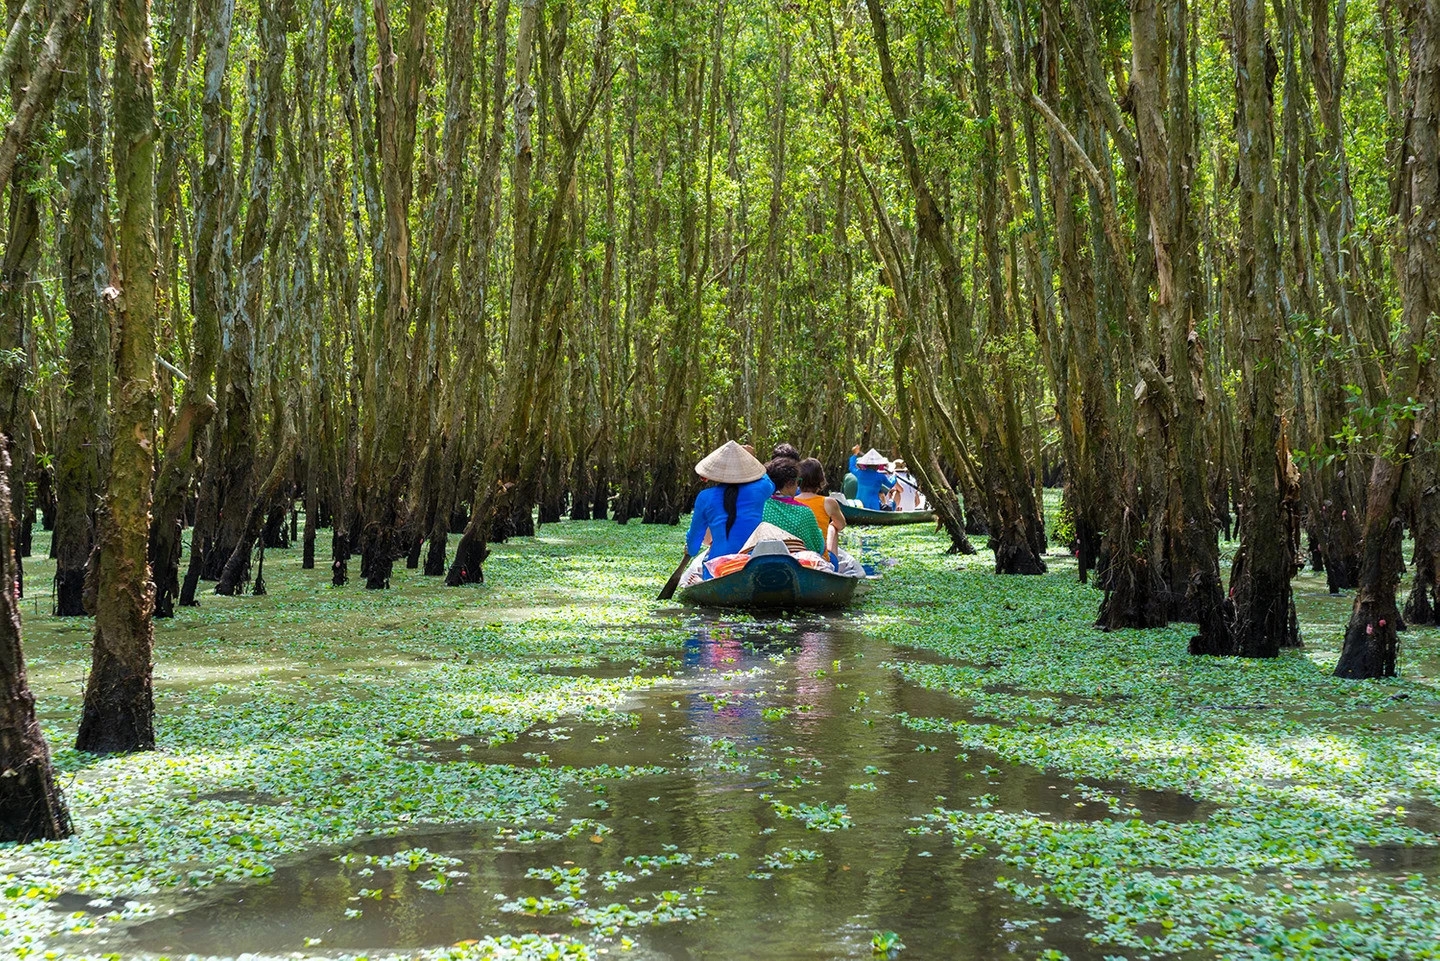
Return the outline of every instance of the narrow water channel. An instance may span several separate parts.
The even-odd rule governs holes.
[[[934,808],[984,805],[1065,819],[1107,817],[1104,806],[1084,801],[1070,781],[974,752],[960,755],[951,739],[908,731],[895,715],[961,717],[962,702],[906,683],[884,663],[921,657],[864,636],[843,619],[774,624],[706,617],[680,651],[666,652],[666,679],[628,703],[631,724],[595,725],[568,718],[532,729],[510,744],[428,742],[408,748],[441,762],[591,767],[628,765],[650,769],[640,776],[598,777],[580,789],[554,824],[422,828],[321,852],[279,869],[272,879],[118,933],[110,949],[186,954],[384,953],[529,931],[587,935],[613,950],[625,936],[635,941],[628,957],[664,959],[768,959],[802,961],[870,957],[872,932],[894,931],[912,958],[986,959],[1058,948],[1077,960],[1109,953],[1085,940],[1082,920],[1055,909],[1023,905],[994,887],[997,864],[958,856],[946,835],[922,833],[923,816]],[[1197,815],[1191,800],[1107,785],[1150,818],[1183,819]]]

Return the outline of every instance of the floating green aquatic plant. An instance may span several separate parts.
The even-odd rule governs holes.
[[[878,958],[893,958],[906,947],[895,931],[877,931],[872,934],[871,941],[872,954]]]

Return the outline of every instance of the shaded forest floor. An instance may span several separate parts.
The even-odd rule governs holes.
[[[0,848],[0,954],[513,957],[865,958],[893,930],[913,957],[1440,957],[1440,631],[1403,635],[1399,681],[1355,683],[1330,678],[1350,600],[1325,596],[1323,576],[1297,580],[1305,649],[1269,662],[1194,659],[1185,654],[1189,628],[1101,635],[1090,628],[1099,598],[1058,555],[1044,578],[995,578],[989,556],[945,558],[933,533],[911,529],[876,532],[872,549],[899,562],[847,616],[775,621],[697,614],[651,600],[680,553],[676,529],[568,522],[496,549],[480,589],[453,590],[401,569],[390,592],[329,588],[327,570],[299,571],[299,549],[267,553],[268,597],[214,598],[157,627],[157,753],[101,759],[70,751],[88,660],[89,621],[45,614],[51,563],[28,559],[25,634],[31,677],[80,834],[70,841]]]

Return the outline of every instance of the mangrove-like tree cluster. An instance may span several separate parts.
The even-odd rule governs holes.
[[[675,524],[696,493],[695,457],[731,437],[764,449],[787,440],[840,473],[853,442],[901,454],[934,505],[952,551],[987,535],[998,574],[1042,573],[1050,544],[1065,544],[1106,593],[1096,620],[1105,629],[1195,623],[1194,653],[1267,657],[1298,641],[1289,581],[1302,562],[1324,567],[1332,589],[1357,591],[1338,674],[1390,675],[1403,622],[1434,622],[1440,535],[1440,423],[1434,411],[1440,289],[1440,9],[1435,0],[1131,0],[800,0],[782,3],[676,0],[12,0],[6,8],[0,150],[0,422],[10,463],[8,506],[17,572],[0,607],[14,608],[35,525],[54,530],[56,613],[95,616],[95,651],[78,746],[104,752],[152,745],[151,623],[207,592],[264,592],[264,551],[298,545],[307,564],[381,590],[401,561],[455,586],[481,581],[488,545],[568,517]],[[1062,524],[1046,530],[1040,489],[1064,485]],[[17,622],[3,680],[23,693]],[[1413,539],[1413,581],[1401,605],[1405,536]],[[10,728],[33,730],[33,710],[16,700]],[[1225,582],[1220,535],[1240,539]]]

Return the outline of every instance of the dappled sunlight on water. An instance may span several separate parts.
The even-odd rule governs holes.
[[[342,950],[420,947],[520,929],[567,932],[577,911],[611,903],[650,908],[661,891],[678,891],[704,918],[631,930],[641,957],[824,959],[866,954],[872,929],[898,930],[915,957],[991,958],[1037,944],[1068,946],[1079,957],[1089,950],[1079,919],[1052,908],[1030,910],[994,888],[995,865],[961,859],[943,839],[909,832],[936,804],[985,795],[985,803],[1067,819],[1106,817],[1108,809],[1077,794],[1073,782],[976,752],[958,753],[944,739],[914,734],[893,721],[892,714],[955,713],[955,700],[899,681],[881,663],[904,654],[849,629],[842,620],[777,626],[704,620],[671,660],[671,676],[633,697],[621,718],[598,724],[571,719],[536,726],[511,743],[425,742],[417,750],[435,760],[583,768],[601,764],[641,769],[621,777],[600,769],[555,822],[515,827],[426,828],[319,854],[281,869],[272,881],[137,927],[116,944],[156,951],[209,953],[232,950],[242,939],[250,950],[281,952],[301,949],[308,937]],[[418,847],[459,861],[442,892],[417,885],[436,871],[381,870],[340,863],[347,851],[365,857]],[[554,867],[589,872],[570,907],[528,917],[512,910],[519,898],[561,898],[552,883],[525,874]],[[1195,803],[1148,792],[1130,802],[1164,806],[1146,814],[1183,817],[1195,813]],[[607,893],[600,878],[608,871],[634,876]]]

